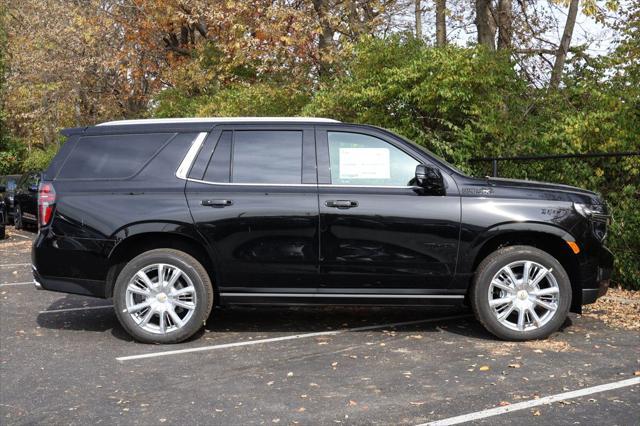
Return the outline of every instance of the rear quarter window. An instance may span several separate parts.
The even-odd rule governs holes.
[[[122,179],[134,176],[154,157],[175,134],[171,133],[150,133],[148,134],[128,134],[89,136],[81,137],[59,172],[57,179]]]

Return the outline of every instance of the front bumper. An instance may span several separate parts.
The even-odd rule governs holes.
[[[601,247],[600,253],[598,258],[598,262],[595,282],[590,282],[583,286],[582,293],[582,305],[593,303],[600,297],[605,295],[608,290],[613,269],[613,253],[605,247]]]

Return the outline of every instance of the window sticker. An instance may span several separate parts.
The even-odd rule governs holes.
[[[340,179],[390,179],[390,154],[388,149],[384,148],[340,148],[339,153],[339,175]]]

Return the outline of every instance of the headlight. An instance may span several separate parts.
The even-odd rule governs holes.
[[[581,215],[589,220],[594,235],[598,240],[602,241],[605,239],[610,218],[604,204],[590,204],[574,203],[574,209]]]

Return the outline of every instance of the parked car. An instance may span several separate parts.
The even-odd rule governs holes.
[[[16,229],[21,229],[30,226],[37,226],[38,222],[37,213],[38,205],[37,196],[40,179],[40,172],[32,171],[23,174],[18,181],[15,190],[13,203],[14,207],[14,224]]]
[[[0,198],[3,198],[5,203],[7,207],[8,218],[9,222],[13,221],[14,209],[14,200],[15,190],[17,186],[17,183],[21,175],[8,175],[0,177],[0,185],[4,186],[5,190],[0,192]]]
[[[0,197],[0,240],[4,239],[6,235],[7,212],[6,204],[4,198]],[[0,193],[4,193],[5,189],[4,185],[0,183]]]
[[[114,299],[115,311],[123,327],[138,341],[163,343],[182,342],[201,328],[215,305],[250,304],[293,305],[297,304],[470,306],[481,323],[498,338],[514,340],[540,339],[559,329],[570,310],[576,312],[606,292],[613,263],[612,253],[604,246],[608,220],[607,207],[596,193],[564,185],[504,179],[470,177],[431,153],[389,131],[372,126],[347,124],[325,119],[159,119],[110,122],[92,127],[64,130],[68,140],[44,173],[39,193],[40,228],[32,254],[36,288]]]

